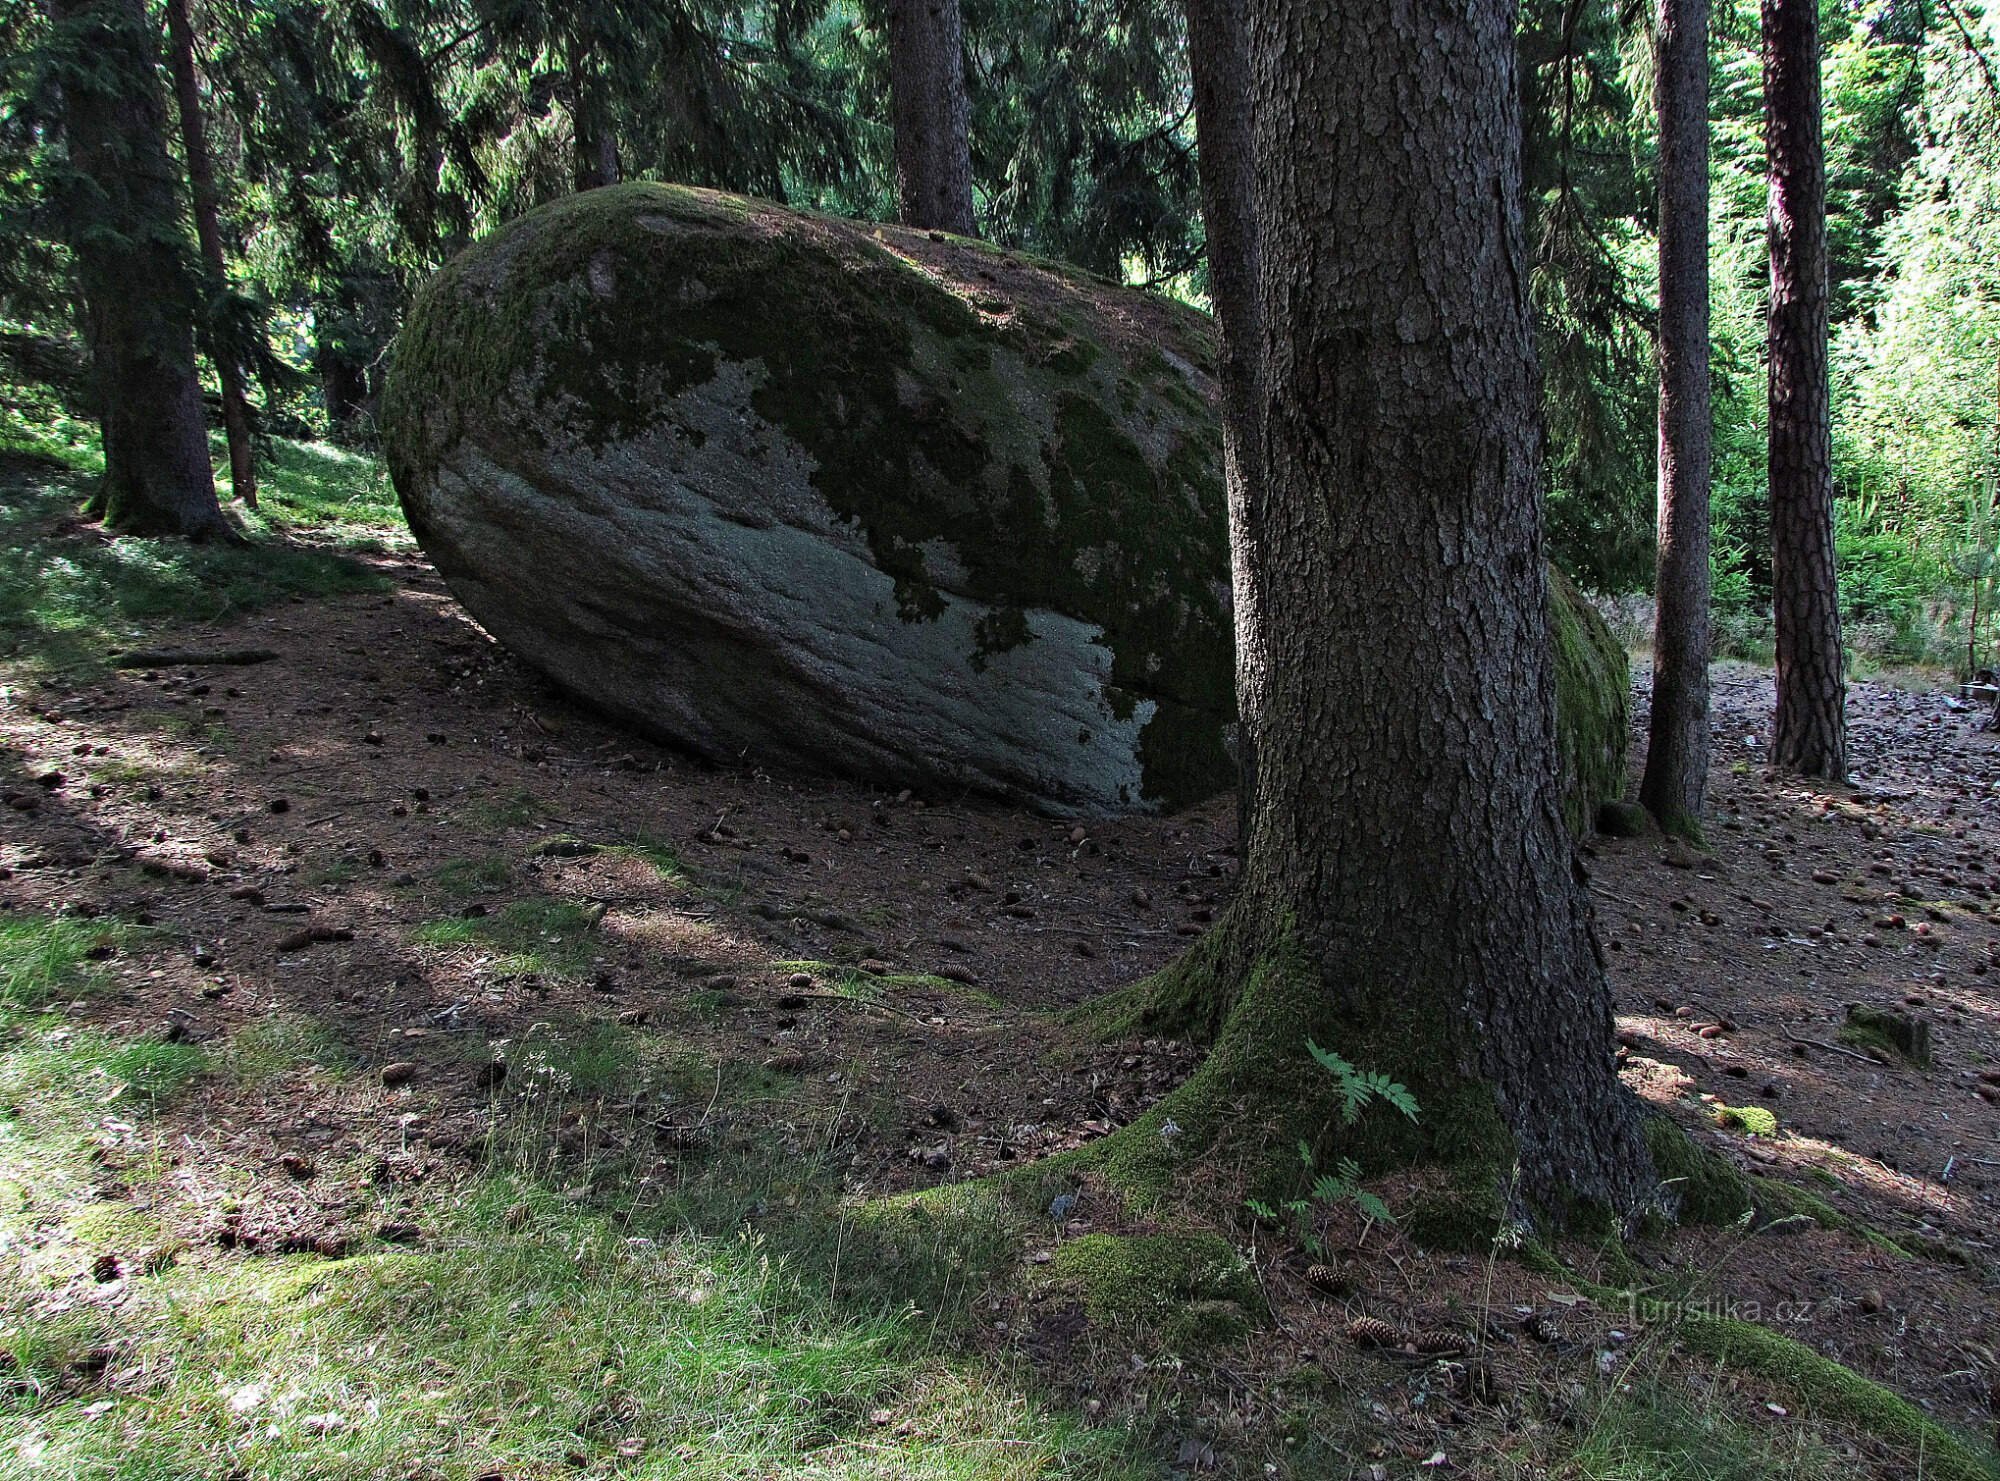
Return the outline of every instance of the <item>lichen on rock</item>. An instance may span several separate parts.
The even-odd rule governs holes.
[[[570,197],[522,216],[456,258],[420,294],[396,347],[383,406],[389,466],[415,533],[464,605],[502,642],[562,687],[631,724],[693,750],[897,783],[995,793],[1059,812],[1174,808],[1216,794],[1232,782],[1233,658],[1212,323],[1197,311],[1060,266],[956,238],[837,220],[714,192],[640,182]]]

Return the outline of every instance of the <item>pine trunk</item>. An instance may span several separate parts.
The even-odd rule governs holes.
[[[620,177],[616,140],[603,104],[602,84],[592,55],[595,49],[594,33],[586,27],[571,38],[569,52],[572,128],[572,162],[573,188],[578,192],[617,183]]]
[[[1666,831],[1699,840],[1710,752],[1710,501],[1712,442],[1709,354],[1708,0],[1659,0],[1655,90],[1659,121],[1659,274],[1660,288],[1656,616],[1649,746],[1639,799]]]
[[[141,0],[50,0],[51,16],[90,63],[65,79],[66,135],[71,164],[90,183],[93,197],[73,243],[101,409],[106,476],[90,507],[116,530],[200,539],[233,535],[217,504],[193,351],[193,296],[181,241],[175,174],[164,145],[164,109],[157,85],[155,40]]]
[[[198,243],[212,290],[220,293],[227,284],[227,267],[220,225],[218,196],[201,105],[188,0],[168,0],[166,12],[174,76]],[[258,503],[252,424],[242,368],[211,330],[209,352],[220,384],[233,496],[252,508]]]
[[[1834,549],[1828,358],[1828,268],[1817,0],[1763,0],[1762,25],[1769,188],[1770,300],[1768,334],[1769,384],[1769,464],[1777,683],[1772,759],[1780,768],[1838,782],[1846,775],[1843,659]]]
[[[1637,1108],[1615,1078],[1609,989],[1562,814],[1539,480],[1543,441],[1520,203],[1520,133],[1512,3],[1476,0],[1449,13],[1268,0],[1252,19],[1264,392],[1261,558],[1269,657],[1255,824],[1233,931],[1240,955],[1302,961],[1312,992],[1298,1021],[1252,977],[1227,1032],[1271,1041],[1311,1028],[1354,1063],[1396,1076],[1423,1100],[1421,1157],[1477,1165],[1543,1209],[1639,1207],[1654,1187]]]
[[[969,147],[969,117],[959,0],[889,0],[888,12],[893,128],[900,217],[907,225],[970,236],[975,233]]]
[[[1258,257],[1246,0],[1186,0],[1188,42],[1198,131],[1200,175],[1210,294],[1219,332],[1219,368],[1226,481],[1230,523],[1239,720],[1239,846],[1247,849],[1256,787],[1256,735],[1266,661],[1258,592],[1261,577],[1256,559],[1260,441]]]

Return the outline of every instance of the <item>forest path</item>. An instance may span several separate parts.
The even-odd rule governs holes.
[[[419,558],[375,556],[390,591],[281,604],[213,628],[162,629],[162,645],[276,649],[264,665],[117,671],[22,686],[0,708],[0,897],[14,920],[67,914],[137,923],[66,1012],[75,1030],[203,1046],[209,1068],[157,1112],[174,1135],[170,1177],[148,1209],[200,1261],[292,1250],[347,1256],[387,1236],[421,1241],[508,1126],[547,1134],[547,1174],[570,1191],[683,1186],[704,1150],[793,1156],[846,1195],[887,1193],[974,1177],[1089,1140],[1131,1119],[1185,1075],[1199,1056],[1176,1043],[1084,1044],[1048,1013],[1169,962],[1226,904],[1235,870],[1230,799],[1170,819],[1058,822],[968,798],[918,797],[693,762],[615,729],[569,703],[487,640]],[[2000,1141],[2000,744],[1937,694],[1866,681],[1852,692],[1858,791],[1822,796],[1762,772],[1769,675],[1719,668],[1711,857],[1692,859],[1654,839],[1594,839],[1586,849],[1619,1006],[1629,1082],[1743,1167],[1783,1175],[1932,1256],[1899,1261],[1854,1234],[1810,1230],[1732,1259],[1739,1234],[1687,1230],[1645,1254],[1663,1274],[1728,1265],[1727,1296],[1760,1312],[1810,1312],[1791,1333],[1968,1426],[1981,1422],[2000,1332],[1992,1247]],[[1253,1377],[1323,1360],[1357,1310],[1422,1321],[1555,1299],[1532,1271],[1457,1257],[1411,1264],[1401,1236],[1353,1229],[1344,1236],[1384,1254],[1342,1304],[1319,1303],[1284,1261],[1266,1271],[1285,1326],[1255,1346]],[[1142,1370],[1103,1374],[1074,1317],[1017,1293],[995,1298],[986,1342],[1114,1405],[1152,1382]],[[1834,1042],[1849,1001],[1919,1013],[1931,1021],[1937,1063],[1925,1071],[1794,1041]],[[1452,1427],[1391,1372],[1395,1430],[1420,1447]],[[1774,1136],[1715,1126],[1707,1097],[1776,1114]],[[114,1169],[146,1139],[120,1119],[100,1135]],[[1615,1311],[1560,1348],[1565,1362],[1615,1338]],[[1256,1401],[1190,1374],[1202,1412]],[[734,1195],[754,1223],[780,1194],[768,1183]],[[1067,1234],[1120,1222],[1086,1197]]]

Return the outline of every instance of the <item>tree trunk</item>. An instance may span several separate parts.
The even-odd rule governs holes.
[[[1258,296],[1259,258],[1254,210],[1255,175],[1246,0],[1186,0],[1186,16],[1199,144],[1199,163],[1210,292],[1219,334],[1219,368],[1226,481],[1230,523],[1239,720],[1239,847],[1247,850],[1254,809],[1258,715],[1261,711],[1266,653],[1261,627],[1257,546],[1261,402],[1257,358],[1261,336]]]
[[[106,472],[91,508],[116,530],[198,539],[234,535],[217,504],[193,351],[193,297],[181,233],[175,176],[164,145],[164,109],[157,85],[156,41],[141,0],[50,0],[51,18],[69,34],[78,62],[63,78],[69,160],[91,189],[72,239],[100,400]]]
[[[1768,334],[1769,384],[1769,482],[1778,688],[1771,757],[1782,768],[1834,781],[1845,780],[1844,680],[1834,547],[1828,363],[1828,269],[1817,0],[1763,0],[1762,25],[1769,188],[1770,300]]]
[[[975,234],[969,147],[969,121],[959,0],[888,0],[892,114],[900,215],[904,224],[969,236]]]
[[[227,285],[227,267],[220,225],[218,199],[201,106],[188,0],[168,0],[166,11],[172,61],[197,237],[212,291],[221,292]],[[251,418],[241,366],[211,328],[208,348],[220,386],[234,497],[254,509],[258,502]]]
[[[1636,1104],[1615,1078],[1609,991],[1562,814],[1539,484],[1542,438],[1522,227],[1513,4],[1500,0],[1406,10],[1259,0],[1251,17],[1264,403],[1259,559],[1269,652],[1252,843],[1231,914],[1184,965],[1209,999],[1234,998],[1209,1062],[1167,1106],[1189,1138],[1305,1135],[1368,1166],[1411,1159],[1451,1169],[1453,1209],[1506,1196],[1557,1217],[1641,1208],[1656,1186]],[[1414,1130],[1379,1112],[1348,1132],[1302,1042],[1309,1035],[1356,1065],[1402,1082],[1422,1104]],[[1143,1154],[1135,1141],[1103,1154],[1128,1169]]]
[[[1699,840],[1710,751],[1710,498],[1712,446],[1709,351],[1708,0],[1659,0],[1655,88],[1659,122],[1659,320],[1658,519],[1653,680],[1649,745],[1639,799],[1667,832]]]
[[[573,187],[577,192],[617,183],[620,177],[616,139],[603,107],[602,86],[592,54],[595,48],[593,33],[586,28],[571,38],[569,49],[570,90],[573,139],[572,144]]]

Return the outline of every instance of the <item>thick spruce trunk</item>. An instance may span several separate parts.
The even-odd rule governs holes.
[[[959,0],[888,0],[892,116],[900,218],[904,224],[969,236],[975,234],[969,146],[969,118]]]
[[[51,19],[68,32],[82,62],[64,76],[66,137],[71,163],[91,187],[72,245],[86,310],[85,321],[97,380],[106,472],[90,509],[119,531],[201,538],[233,536],[217,504],[193,350],[194,296],[184,256],[175,174],[164,145],[164,109],[157,85],[155,39],[141,0],[50,0]]]
[[[220,223],[219,202],[201,105],[188,0],[169,0],[166,10],[172,64],[197,237],[207,275],[214,290],[220,293],[227,284],[227,267]],[[220,384],[233,496],[254,509],[258,502],[253,429],[242,367],[211,330],[208,349]]]
[[[1171,1115],[1193,1145],[1310,1138],[1374,1164],[1407,1159],[1453,1169],[1455,1208],[1503,1193],[1555,1217],[1646,1206],[1656,1186],[1636,1104],[1615,1078],[1609,990],[1562,814],[1539,482],[1542,440],[1522,226],[1513,4],[1476,0],[1452,12],[1253,0],[1251,18],[1263,374],[1261,592],[1268,645],[1255,818],[1240,894],[1226,921],[1153,991],[1181,995],[1187,1020],[1222,1021],[1209,1061],[1188,1085],[1101,1155],[1110,1173],[1138,1179],[1172,1157],[1153,1148]],[[1345,1130],[1303,1045],[1308,1035],[1365,1070],[1385,1073],[1414,1091],[1423,1109],[1414,1131],[1391,1114]]]
[[[1218,371],[1230,531],[1239,722],[1239,844],[1247,850],[1256,788],[1256,736],[1267,660],[1261,628],[1257,544],[1261,404],[1257,360],[1261,338],[1258,292],[1259,276],[1246,0],[1186,0],[1186,16],[1199,146],[1199,164],[1210,293],[1218,329]]]
[[[1656,616],[1649,746],[1639,799],[1668,832],[1699,839],[1710,753],[1710,503],[1712,440],[1709,352],[1708,0],[1659,0],[1655,91],[1659,118],[1659,271],[1660,287]]]
[[[1823,142],[1817,0],[1763,0],[1762,26],[1769,192],[1770,299],[1768,333],[1769,385],[1769,464],[1777,682],[1772,758],[1778,767],[1833,781],[1846,779],[1843,655],[1836,577],[1831,465],[1825,160]]]

